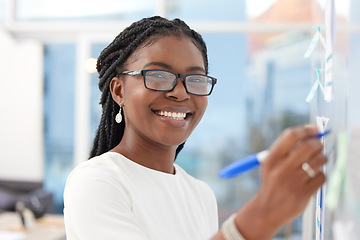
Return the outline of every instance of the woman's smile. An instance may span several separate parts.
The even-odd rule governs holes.
[[[172,110],[168,109],[154,110],[153,111],[158,118],[163,122],[166,124],[170,125],[172,127],[186,127],[191,118],[192,114],[189,109],[184,108],[180,109],[181,108],[177,108]]]
[[[156,114],[160,116],[176,120],[185,120],[186,116],[186,113],[177,112],[173,112],[163,111],[158,110],[154,112],[156,113]]]

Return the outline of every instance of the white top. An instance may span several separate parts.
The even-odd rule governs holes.
[[[64,214],[67,240],[97,240],[101,239],[112,240],[124,239],[149,240],[203,240],[208,239],[218,231],[217,203],[213,192],[205,183],[190,176],[180,167],[175,163],[176,174],[169,174],[147,168],[132,161],[118,153],[109,152],[87,161],[77,166],[69,176],[65,187],[64,198]]]

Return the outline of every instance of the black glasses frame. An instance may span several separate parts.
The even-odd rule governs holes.
[[[201,96],[208,96],[212,93],[214,86],[217,82],[217,79],[213,77],[201,74],[180,74],[165,70],[159,70],[156,69],[152,70],[142,70],[128,71],[124,71],[120,73],[132,76],[141,75],[143,76],[144,84],[145,87],[150,90],[167,92],[172,91],[175,87],[179,78],[181,78],[184,80],[183,82],[186,92],[194,95]],[[157,89],[149,88],[146,83],[146,72],[151,72],[157,71],[166,72],[173,74],[176,78],[175,80],[172,88],[167,90],[161,90]],[[189,91],[186,85],[186,78],[189,76],[204,76],[210,79],[212,84],[209,93],[205,94],[199,94]]]

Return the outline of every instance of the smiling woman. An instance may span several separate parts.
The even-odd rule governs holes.
[[[208,102],[208,97],[211,93],[217,80],[208,75],[208,63],[206,46],[201,36],[178,18],[172,21],[159,17],[150,17],[136,22],[119,34],[110,45],[103,50],[98,59],[99,87],[102,92],[101,102],[103,109],[101,120],[94,142],[90,160],[79,165],[69,176],[66,184],[64,196],[64,214],[68,240],[83,239],[144,239],[177,239],[185,240],[224,239],[228,240],[245,239],[271,239],[281,226],[298,216],[304,209],[311,196],[324,182],[324,175],[319,169],[327,160],[322,154],[322,145],[318,139],[310,138],[317,134],[317,127],[301,126],[286,130],[269,150],[269,155],[263,165],[263,185],[253,199],[227,221],[219,231],[216,199],[213,192],[205,183],[190,176],[178,165],[173,162],[189,137],[204,115]],[[301,167],[305,160],[315,173],[310,177]]]

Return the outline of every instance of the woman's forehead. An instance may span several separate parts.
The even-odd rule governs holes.
[[[133,54],[129,58],[126,65],[141,65],[138,67],[142,67],[151,62],[161,62],[170,65],[183,64],[187,64],[192,66],[198,66],[204,69],[204,60],[201,52],[189,37],[182,37],[171,35],[167,36],[157,36],[145,42],[142,46],[135,50]]]

